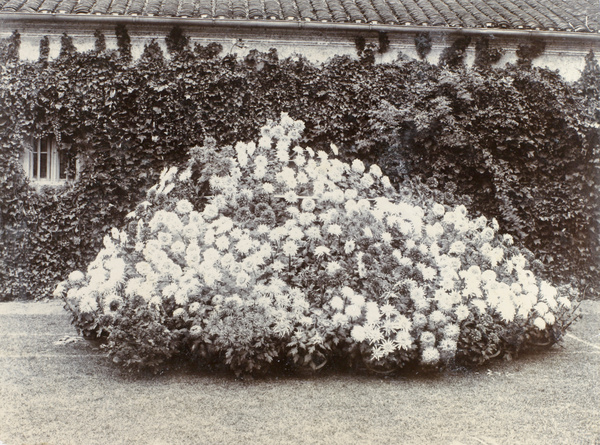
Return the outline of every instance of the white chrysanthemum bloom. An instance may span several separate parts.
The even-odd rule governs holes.
[[[344,309],[345,304],[343,300],[343,299],[338,296],[334,296],[330,301],[330,305],[334,310],[341,311]]]
[[[181,214],[189,214],[193,209],[193,207],[191,203],[186,199],[181,199],[183,200],[179,200],[176,206],[176,212],[180,213]]]
[[[342,296],[347,299],[351,299],[355,294],[354,290],[348,286],[343,286],[340,291],[341,291]]]
[[[327,264],[326,269],[328,274],[330,275],[334,275],[343,268],[341,266],[337,261],[331,261]]]
[[[344,191],[344,196],[346,200],[356,200],[358,196],[358,192],[354,189],[353,188],[349,188],[345,190]]]
[[[451,244],[448,254],[452,254],[461,255],[465,252],[466,248],[465,244],[461,241],[456,241]]]
[[[434,347],[428,347],[423,350],[421,358],[421,362],[423,365],[434,366],[439,362],[440,358],[440,354],[438,350]]]
[[[342,227],[337,224],[332,224],[327,227],[327,233],[331,235],[338,236],[342,234]]]
[[[363,188],[368,189],[374,185],[375,181],[372,175],[368,173],[365,173],[360,180],[360,183]]]
[[[298,246],[294,241],[288,240],[290,241],[285,242],[282,247],[282,250],[285,255],[292,256],[296,255],[298,251]]]
[[[435,216],[440,217],[444,216],[445,212],[445,208],[442,204],[436,203],[435,203],[432,208],[432,212],[433,212]]]
[[[542,330],[546,329],[547,325],[545,320],[541,317],[538,317],[534,319],[533,323],[536,328],[540,330]]]
[[[362,312],[362,307],[354,304],[350,304],[352,305],[347,305],[345,308],[345,312],[347,316],[351,319],[355,319],[361,316]]]
[[[184,289],[180,289],[174,294],[175,302],[177,305],[182,306],[188,303],[189,299],[188,292]]]
[[[475,299],[471,301],[471,302],[476,309],[482,314],[486,313],[487,309],[487,302],[481,299]]]
[[[185,309],[184,309],[180,307],[180,308],[175,309],[173,312],[173,317],[177,318],[184,317],[186,314]]]
[[[344,245],[344,250],[345,254],[349,255],[350,254],[355,250],[356,245],[354,240],[348,240]]]
[[[259,155],[254,158],[254,162],[255,166],[259,167],[264,168],[268,165],[268,158],[263,155]]]
[[[571,307],[571,301],[567,298],[563,296],[562,296],[558,298],[557,301],[560,307],[567,309],[570,309]]]
[[[434,346],[436,342],[436,338],[434,334],[432,332],[428,331],[423,331],[425,332],[422,332],[419,338],[420,344],[421,344],[423,348],[432,347]]]
[[[457,349],[457,341],[453,339],[448,338],[444,338],[440,343],[439,347],[441,351],[445,354],[453,357]]]
[[[381,313],[379,308],[376,302],[369,302],[365,304],[366,310],[366,317],[367,323],[372,324],[376,323],[380,320],[381,316]]]
[[[432,281],[436,278],[437,274],[437,270],[433,268],[422,263],[417,263],[416,267],[421,273],[425,281]]]
[[[540,302],[534,306],[534,310],[541,316],[544,316],[547,312],[548,314],[549,309],[548,305],[544,302]]]
[[[351,335],[352,339],[358,343],[363,342],[366,338],[366,331],[364,327],[359,325],[355,325],[352,329],[351,331]]]
[[[283,195],[283,198],[289,203],[294,203],[298,201],[298,196],[294,191],[290,190]]]
[[[270,194],[274,193],[275,189],[273,185],[270,183],[264,183],[262,187],[265,192]]]
[[[432,324],[436,326],[441,326],[445,324],[447,320],[447,319],[444,313],[438,310],[435,310],[430,314],[429,319]]]
[[[374,164],[372,164],[369,171],[371,175],[372,175],[377,178],[381,178],[383,175],[383,174],[380,167],[378,165]]]
[[[440,310],[446,312],[450,312],[452,309],[454,303],[451,294],[447,292],[443,289],[438,289],[435,293],[436,306]]]
[[[407,331],[398,331],[395,337],[395,341],[396,345],[399,350],[407,350],[411,348],[413,344],[413,339],[409,332]]]
[[[316,204],[314,200],[310,198],[304,198],[301,203],[301,207],[304,212],[313,212],[316,206]]]
[[[496,307],[496,309],[501,317],[505,322],[512,322],[516,315],[517,311],[515,306],[511,299],[507,296],[503,296],[499,301]]]
[[[356,159],[352,162],[352,166],[351,167],[353,171],[360,174],[364,173],[365,170],[365,166],[363,162],[358,159]]]
[[[276,176],[277,181],[283,184],[285,184],[288,189],[295,189],[297,185],[297,181],[295,176],[295,172],[292,168],[288,167],[284,167]]]
[[[388,232],[384,232],[381,234],[381,238],[383,242],[387,244],[391,244],[393,239],[392,234]]]
[[[236,275],[236,285],[239,287],[246,287],[250,282],[250,277],[247,273],[243,272],[240,273]]]
[[[89,313],[94,312],[98,309],[98,305],[96,300],[93,298],[89,296],[85,296],[80,300],[79,305],[79,310],[84,313]]]
[[[310,227],[306,229],[306,237],[312,240],[317,240],[321,238],[321,232],[319,227],[315,225]]]
[[[316,215],[313,213],[307,212],[303,212],[299,214],[298,213],[297,217],[299,224],[305,227],[310,225],[314,223],[316,219]]]
[[[321,246],[316,247],[314,252],[317,257],[321,257],[325,255],[329,255],[330,254],[330,250],[328,247],[324,246],[321,245]]]
[[[268,149],[271,147],[272,141],[270,137],[266,134],[264,134],[259,140],[258,147],[262,149]]]
[[[288,233],[288,238],[292,240],[297,241],[301,240],[305,236],[304,231],[300,228],[296,226],[291,226]],[[290,220],[291,223],[294,220]]]
[[[201,308],[201,304],[198,302],[195,302],[191,303],[188,309],[189,313],[193,315],[197,313],[200,309]]]
[[[64,283],[62,282],[60,283],[59,283],[53,292],[53,297],[58,298],[62,297],[66,290],[66,287]]]
[[[443,330],[443,333],[446,338],[454,339],[458,339],[458,338],[460,334],[460,328],[457,324],[451,323],[445,326]]]
[[[551,312],[548,312],[543,316],[544,320],[547,324],[548,325],[554,325],[554,324],[556,321],[555,315]]]
[[[80,271],[74,271],[70,273],[68,277],[68,281],[72,284],[78,284],[82,283],[85,279],[85,275]]]
[[[185,251],[186,247],[184,243],[182,241],[178,240],[179,241],[175,241],[171,246],[171,251],[176,254],[183,254]]]
[[[154,272],[151,265],[147,262],[145,261],[141,261],[137,263],[136,263],[135,267],[137,272],[141,275],[147,277],[153,274]]]
[[[427,317],[424,314],[420,313],[414,313],[412,319],[412,325],[415,329],[420,330],[418,329],[423,329],[428,323]]]
[[[178,290],[180,286],[176,283],[171,283],[167,285],[162,289],[162,295],[166,298],[173,297]]]
[[[395,307],[388,302],[387,302],[379,309],[381,309],[381,313],[388,318],[397,313]]]
[[[230,244],[229,239],[224,235],[223,235],[216,239],[215,244],[218,250],[220,251],[224,251],[228,249]]]
[[[211,220],[217,217],[219,213],[219,210],[217,206],[213,204],[209,204],[207,205],[206,205],[202,213],[202,216],[207,220]]]

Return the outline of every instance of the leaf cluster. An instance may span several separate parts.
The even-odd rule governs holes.
[[[152,44],[139,62],[131,64],[131,43],[125,28],[118,28],[118,53],[106,52],[103,36],[98,32],[96,50],[82,54],[72,51],[67,36],[63,39],[65,56],[51,61],[9,63],[0,67],[0,265],[0,299],[43,297],[67,271],[84,266],[98,249],[103,234],[112,226],[119,226],[125,214],[143,195],[165,165],[182,165],[189,148],[210,137],[221,146],[256,137],[257,128],[284,111],[307,122],[303,143],[320,149],[337,140],[343,156],[380,164],[395,183],[429,179],[440,191],[452,190],[471,199],[470,210],[498,218],[503,229],[539,255],[551,274],[565,281],[573,280],[598,290],[599,239],[598,98],[592,83],[570,85],[552,71],[516,67],[464,70],[459,65],[464,44],[451,47],[445,68],[420,61],[407,61],[398,65],[374,64],[339,56],[319,67],[298,56],[280,60],[274,50],[267,53],[253,52],[243,59],[230,54],[218,58],[219,45],[198,46],[166,61],[158,44]],[[39,194],[25,179],[18,158],[28,139],[55,135],[61,150],[81,161],[77,181]],[[176,52],[189,46],[184,34],[172,32],[170,47]],[[582,79],[598,76],[591,58]],[[430,39],[420,36],[419,52],[426,55]],[[377,48],[365,48],[368,58]]]

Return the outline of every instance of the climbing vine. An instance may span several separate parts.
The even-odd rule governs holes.
[[[97,32],[95,50],[78,54],[68,35],[63,35],[61,57],[47,61],[48,50],[43,50],[40,62],[18,62],[14,56],[19,40],[18,32],[2,44],[0,74],[0,299],[43,297],[70,270],[83,267],[98,250],[103,236],[112,226],[122,226],[124,215],[139,201],[165,165],[180,165],[186,161],[188,150],[211,137],[221,146],[257,137],[256,129],[285,112],[307,123],[302,143],[318,149],[336,140],[343,156],[381,165],[396,184],[421,179],[449,199],[464,195],[472,212],[499,218],[502,229],[539,255],[549,272],[563,281],[574,280],[589,292],[598,288],[599,223],[598,204],[598,96],[589,81],[595,73],[592,54],[581,83],[570,85],[554,72],[536,68],[522,69],[518,66],[465,70],[460,67],[466,41],[451,46],[441,67],[410,59],[394,65],[372,63],[377,47],[357,39],[361,58],[337,57],[319,67],[300,57],[280,59],[275,50],[265,53],[254,51],[243,58],[221,53],[220,44],[192,45],[180,29],[168,35],[169,60],[156,41],[149,42],[140,60],[131,62],[131,43],[125,27],[117,29],[118,51],[107,51],[103,34]],[[19,156],[29,140],[50,135],[58,139],[60,151],[80,164],[77,180],[58,188],[36,189],[25,177]],[[425,34],[416,41],[422,58],[430,48],[430,38]],[[379,50],[387,49],[387,36],[380,35]]]

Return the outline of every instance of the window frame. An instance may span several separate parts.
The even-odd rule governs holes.
[[[23,167],[26,175],[33,184],[40,185],[60,186],[72,180],[68,174],[68,161],[65,155],[58,148],[58,143],[54,136],[50,135],[40,138],[32,138],[27,141],[24,147],[23,156]]]

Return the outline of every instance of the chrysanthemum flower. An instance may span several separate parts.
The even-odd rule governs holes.
[[[294,242],[290,240],[290,241],[285,242],[282,247],[282,250],[285,255],[292,256],[296,255],[298,251],[298,245]]]
[[[343,299],[338,296],[333,296],[329,303],[334,310],[342,311],[344,308],[345,304],[343,300]]]
[[[542,330],[546,329],[547,325],[545,320],[541,317],[538,317],[534,319],[533,323],[536,328],[540,330]]]
[[[438,350],[434,347],[428,347],[423,350],[421,358],[421,364],[428,366],[434,366],[439,362],[440,358],[440,354]]]
[[[346,315],[352,319],[355,319],[361,316],[362,312],[362,307],[354,304],[350,305],[346,306],[345,311]]]

